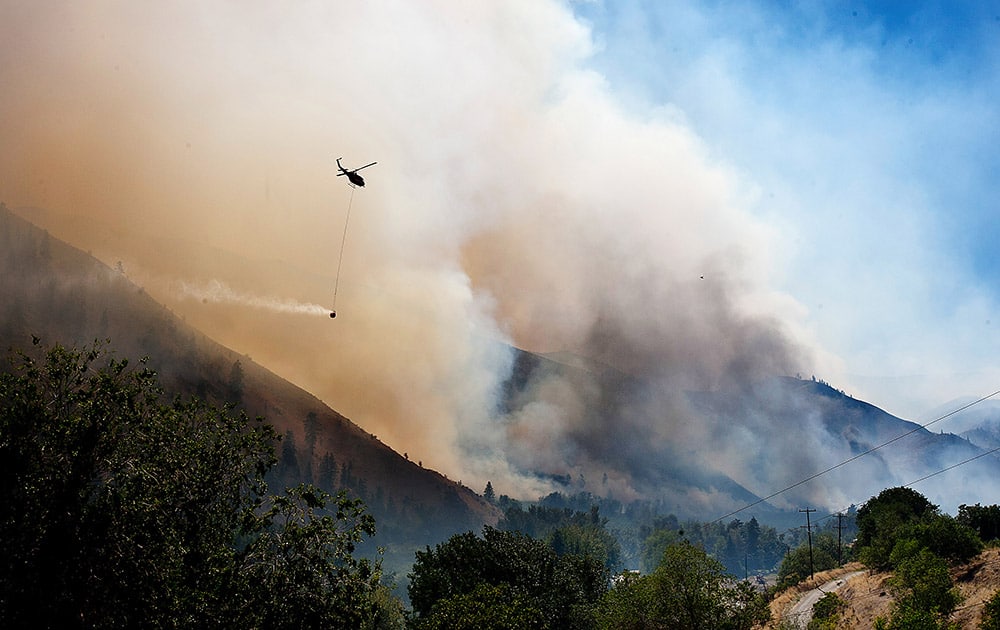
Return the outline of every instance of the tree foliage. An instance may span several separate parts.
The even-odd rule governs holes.
[[[598,506],[592,505],[589,511],[576,511],[566,508],[556,508],[541,506],[529,506],[527,511],[518,506],[511,506],[505,512],[505,516],[498,525],[498,529],[509,531],[517,531],[545,541],[560,556],[568,554],[587,556],[599,561],[609,572],[614,573],[621,569],[623,563],[621,547],[616,537],[607,530],[607,520],[601,516]]]
[[[593,559],[610,572],[615,572],[622,567],[620,547],[614,536],[601,526],[597,525],[584,525],[570,524],[553,531],[546,541],[556,554],[560,556],[571,555],[587,557]]]
[[[871,499],[858,511],[859,536],[856,542],[860,559],[873,569],[885,570],[895,566],[891,556],[897,544],[903,541],[914,541],[917,549],[926,549],[942,559],[954,562],[968,561],[982,550],[983,545],[975,529],[964,522],[970,520],[967,514],[965,519],[957,519],[942,513],[923,496],[909,488],[890,488]]]
[[[0,493],[0,614],[9,626],[70,627],[315,627],[357,623],[370,612],[370,593],[378,586],[379,566],[351,556],[361,537],[374,535],[374,522],[360,503],[302,486],[278,497],[269,494],[263,477],[274,463],[275,432],[263,422],[194,400],[165,402],[154,371],[113,358],[97,345],[82,351],[56,347],[12,355],[9,368],[0,373],[0,458],[7,467]]]
[[[686,540],[700,547],[723,564],[729,572],[735,575],[744,576],[757,571],[770,571],[781,562],[786,550],[784,541],[773,527],[763,526],[753,517],[747,522],[735,519],[727,523],[721,522],[702,523],[691,521],[680,524],[674,519],[667,519],[647,531],[643,537],[640,556],[640,567],[646,571],[654,570],[668,546]]]
[[[847,606],[847,603],[839,596],[835,593],[831,592],[826,594],[822,597],[814,604],[812,612],[812,618],[807,625],[807,630],[835,630],[840,619],[840,615]]]
[[[789,552],[782,561],[778,573],[778,588],[785,588],[796,584],[810,577],[813,573],[832,569],[837,566],[836,547],[836,540],[827,534],[816,536],[811,553],[807,544],[803,544]],[[830,544],[832,540],[832,550]]]
[[[843,549],[835,533],[828,531],[824,531],[813,536],[811,553],[808,542],[804,542],[789,552],[783,559],[778,570],[778,588],[786,588],[796,584],[809,577],[812,573],[828,570],[839,566],[839,558],[850,555],[849,550]]]
[[[981,551],[983,545],[975,529],[941,512],[920,494],[907,488],[890,488],[871,499],[858,512],[859,533],[860,558],[875,570],[891,569],[895,572],[889,582],[896,599],[889,617],[877,619],[875,627],[883,630],[932,628],[950,628],[948,617],[962,599],[954,587],[948,569],[948,561],[957,562],[967,561]]]
[[[526,629],[544,627],[544,614],[531,599],[515,591],[510,585],[503,583],[497,585],[481,583],[470,593],[456,594],[436,602],[430,614],[421,620],[419,627],[423,630],[508,630],[513,628]]]
[[[746,582],[734,580],[721,563],[711,557],[702,549],[685,541],[667,546],[659,565],[653,573],[647,576],[622,580],[603,598],[598,617],[600,628],[665,628],[747,630],[770,619],[770,614],[766,600]]]
[[[264,513],[249,512],[245,516],[243,526],[245,531],[252,533],[248,543],[238,557],[238,592],[243,594],[244,626],[274,628],[359,627],[374,616],[376,608],[373,596],[378,586],[379,568],[367,560],[353,558],[355,547],[364,537],[375,535],[374,519],[366,513],[362,501],[341,495],[335,498],[321,490],[305,485],[298,485],[281,496],[271,497]],[[336,511],[325,511],[332,498]]]
[[[858,535],[855,544],[860,549],[859,556],[867,565],[877,570],[886,570],[889,566],[889,556],[897,539],[897,530],[922,518],[936,513],[937,507],[916,491],[905,487],[896,487],[883,490],[879,495],[870,499],[857,512]]]
[[[960,504],[957,517],[958,522],[975,530],[982,541],[988,542],[1000,539],[1000,505],[983,506],[977,503],[973,506]]]
[[[966,562],[981,552],[984,546],[975,530],[961,523],[950,515],[934,513],[896,529],[897,542],[907,539],[916,541],[920,546],[927,549],[938,557],[951,562]]]
[[[590,627],[591,608],[606,590],[607,572],[599,562],[590,557],[571,555],[559,556],[544,542],[518,532],[502,531],[486,526],[482,538],[471,532],[457,534],[434,548],[416,552],[416,560],[409,575],[409,592],[416,627],[432,627],[441,622],[442,609],[452,612],[465,600],[461,599],[485,585],[493,587],[505,586],[511,597],[522,599],[529,608],[541,611],[538,628],[567,628]]]
[[[916,605],[912,599],[905,599],[894,604],[891,615],[887,618],[878,616],[874,621],[874,630],[953,630],[954,626],[943,620],[933,613]]]
[[[997,590],[985,604],[980,625],[981,630],[1000,630],[1000,590]]]
[[[890,585],[897,595],[897,603],[901,602],[909,607],[929,612],[945,619],[954,609],[960,600],[958,592],[953,587],[946,562],[941,558],[913,539],[901,539],[890,554],[895,573],[890,581]]]
[[[655,630],[663,627],[657,607],[657,583],[652,575],[641,576],[637,573],[626,573],[621,576],[614,585],[603,597],[597,609],[596,616],[597,627],[603,630]]]

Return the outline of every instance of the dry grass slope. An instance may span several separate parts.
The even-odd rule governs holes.
[[[1000,549],[991,547],[968,563],[952,568],[952,578],[964,598],[949,620],[963,630],[973,630],[978,629],[984,605],[1000,587]],[[848,603],[848,608],[842,616],[838,629],[849,630],[873,628],[875,617],[888,615],[895,600],[886,583],[892,573],[873,574],[869,572],[849,580],[837,593]],[[830,580],[862,568],[861,564],[853,563],[841,568],[816,574],[814,578],[780,593],[771,603],[772,620],[765,628],[777,629],[790,620],[788,614],[794,605],[805,593]]]

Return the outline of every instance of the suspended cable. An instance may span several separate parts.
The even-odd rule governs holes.
[[[344,227],[340,249],[336,274],[332,309],[330,315],[331,318],[336,317],[336,304],[343,258],[344,254],[352,204],[355,187],[351,185],[351,191]]]
[[[981,458],[995,453],[1000,452],[1000,447],[996,447],[992,449],[981,453],[949,466],[910,482],[902,485],[901,487],[910,487],[935,476],[944,473]],[[848,507],[834,512],[817,520],[817,522],[834,517],[839,513],[843,513],[850,509],[850,505]]]
[[[713,523],[718,522],[765,502],[790,490],[814,480],[819,477],[872,453],[919,431],[929,426],[970,408],[996,396],[1000,393],[1000,389],[991,393],[937,418],[865,451],[782,489],[716,519]],[[914,483],[924,480],[921,479]]]
[[[965,464],[994,453],[1000,451],[1000,446],[984,452],[955,464],[920,478],[905,485],[904,487],[909,487],[935,476],[951,470]]]

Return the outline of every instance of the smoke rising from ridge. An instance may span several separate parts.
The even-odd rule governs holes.
[[[211,335],[309,390],[393,447],[478,489],[488,480],[508,495],[531,496],[565,486],[628,496],[645,496],[678,466],[695,461],[710,441],[726,445],[734,459],[706,464],[750,479],[753,457],[740,458],[734,439],[692,411],[685,391],[743,388],[771,376],[810,371],[834,361],[811,344],[800,304],[769,287],[777,234],[752,214],[754,187],[712,155],[674,111],[628,112],[584,63],[594,46],[587,29],[560,2],[416,3],[387,1],[340,8],[325,4],[292,10],[262,2],[130,7],[109,3],[96,10],[69,2],[0,8],[0,72],[6,87],[0,95],[0,197],[11,207],[43,206],[59,215],[84,216],[103,233],[89,235],[56,218],[47,228],[70,242],[144,271],[150,293]],[[624,390],[611,417],[593,366],[570,376],[548,371],[524,386],[524,403],[504,413],[502,395],[515,358],[505,344],[543,353],[566,352],[638,380]],[[326,318],[290,322],[281,314],[327,314],[350,192],[336,176],[335,157],[350,167],[378,160],[354,198],[335,323]],[[784,434],[786,428],[760,424],[756,436],[764,446]],[[188,255],[200,247],[228,252],[234,262]],[[192,246],[155,248],[166,237]]]

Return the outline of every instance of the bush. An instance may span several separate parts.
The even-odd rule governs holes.
[[[482,587],[503,587],[505,593],[541,613],[537,626],[544,628],[564,628],[589,627],[591,611],[606,591],[608,575],[601,562],[591,557],[568,554],[560,557],[544,542],[517,532],[502,531],[486,526],[481,538],[470,532],[456,535],[432,549],[417,552],[408,587],[416,627],[437,624],[444,609],[452,620],[457,611],[469,612],[470,602],[465,596],[478,590],[485,595],[494,595],[499,592]]]
[[[952,562],[966,562],[980,553],[985,546],[974,529],[945,514],[932,514],[902,526],[895,532],[899,539],[912,539],[938,556]]]
[[[980,624],[981,630],[1000,630],[1000,590],[997,590],[991,598],[987,602],[984,607],[983,614]]]
[[[7,627],[357,627],[374,612],[371,595],[379,583],[379,566],[352,558],[353,546],[374,532],[374,521],[361,503],[303,486],[273,497],[263,478],[273,464],[276,436],[270,426],[198,400],[165,402],[154,371],[107,356],[99,346],[82,352],[59,347],[12,356],[9,369],[0,373],[0,459],[5,465],[5,482],[0,485],[0,613]]]
[[[898,538],[897,531],[902,527],[928,516],[936,514],[938,508],[919,493],[909,488],[897,487],[884,490],[877,496],[870,499],[857,512],[858,535],[856,541],[856,546],[859,550],[859,558],[868,566],[876,570],[884,570],[890,567],[889,556]]]
[[[668,546],[657,569],[651,575],[623,580],[603,598],[597,615],[600,627],[621,629],[668,628],[747,630],[770,619],[770,612],[765,598],[746,581],[735,581],[727,574],[723,565],[690,543],[685,542]]]
[[[978,502],[975,506],[960,505],[957,518],[959,522],[974,529],[982,541],[991,542],[1000,539],[1000,505],[981,506]]]
[[[786,555],[779,568],[778,575],[778,588],[786,588],[792,586],[810,577],[810,551],[807,544],[803,544]],[[832,569],[837,566],[836,557],[832,555],[820,545],[814,545],[812,552],[812,571],[817,572]]]
[[[813,617],[807,626],[807,630],[832,630],[836,628],[839,620],[839,615],[847,606],[846,602],[835,593],[826,593],[813,607]]]
[[[912,541],[900,541],[893,553],[895,564],[895,575],[889,582],[902,598],[912,598],[915,607],[945,616],[951,613],[960,600],[957,590],[953,588],[947,565],[944,560],[925,548],[914,551],[915,546]]]

